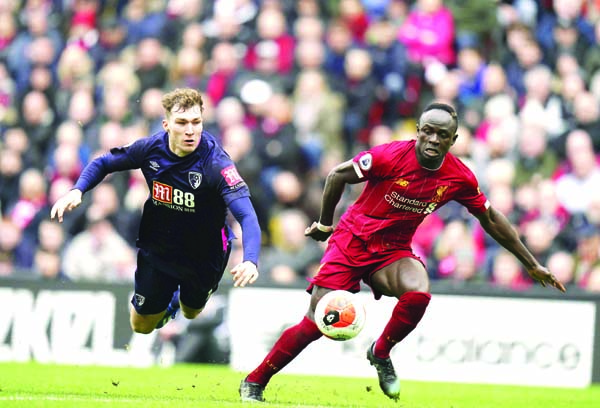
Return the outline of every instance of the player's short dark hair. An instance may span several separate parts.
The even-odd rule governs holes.
[[[445,111],[451,115],[451,116],[454,120],[456,124],[457,129],[458,127],[458,115],[454,107],[448,104],[439,102],[433,102],[429,104],[423,109],[423,110],[421,115],[428,111],[433,110],[441,110]]]
[[[189,88],[177,88],[172,91],[165,94],[162,98],[162,105],[167,115],[171,113],[173,108],[177,105],[179,109],[186,110],[198,104],[202,112],[203,110],[203,101],[201,93],[197,90]]]

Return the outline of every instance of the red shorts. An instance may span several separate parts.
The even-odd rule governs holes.
[[[322,259],[318,273],[312,278],[308,278],[310,283],[306,291],[310,293],[315,285],[335,290],[345,290],[356,293],[360,290],[360,280],[370,286],[375,298],[378,299],[383,295],[371,287],[370,278],[373,273],[403,258],[410,257],[422,263],[424,262],[408,248],[398,248],[389,251],[372,253],[368,251],[366,243],[346,230],[338,230],[329,238],[328,246]]]

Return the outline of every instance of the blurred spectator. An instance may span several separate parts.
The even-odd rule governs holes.
[[[515,257],[507,251],[501,248],[494,256],[491,265],[490,277],[493,284],[499,287],[518,291],[528,289],[531,285],[531,281],[524,277],[521,265]]]
[[[18,198],[14,206],[5,209],[12,222],[14,222],[21,230],[25,230],[36,216],[39,211],[47,205],[46,191],[47,187],[47,183],[42,173],[38,169],[30,168],[21,173],[19,179],[19,189]],[[34,227],[37,229],[37,225]]]
[[[39,168],[43,158],[48,154],[48,149],[50,142],[55,130],[56,120],[55,112],[51,109],[50,102],[44,93],[37,91],[30,91],[23,98],[21,109],[22,114],[20,125],[27,134],[30,141],[31,155],[35,165]]]
[[[475,239],[468,226],[460,220],[455,220],[447,223],[437,238],[433,249],[433,253],[438,262],[437,267],[434,267],[436,278],[449,279],[461,282],[466,281],[480,280],[485,278],[478,273],[483,260],[483,253],[479,243]]]
[[[18,118],[16,102],[16,85],[7,68],[6,64],[0,58],[0,130],[16,123]]]
[[[201,50],[190,47],[185,48],[182,48],[176,53],[170,73],[170,83],[175,87],[187,87],[198,88],[204,75],[206,57]]]
[[[546,132],[543,123],[522,120],[521,132],[517,144],[517,151],[515,165],[515,177],[514,182],[516,186],[541,178],[545,179],[551,177],[555,171],[559,161],[557,156],[554,151],[548,148]]]
[[[547,267],[551,270],[558,280],[563,283],[568,290],[575,286],[575,259],[571,253],[564,251],[557,251],[548,258]]]
[[[577,50],[581,47],[588,47],[594,44],[594,31],[593,27],[581,14],[583,0],[552,0],[553,12],[549,12],[541,13],[539,21],[536,27],[536,36],[545,53],[552,61],[554,51],[564,48]]]
[[[521,109],[521,115],[524,121],[529,120],[531,116],[543,126],[550,139],[554,139],[565,132],[567,124],[563,116],[560,97],[553,91],[553,75],[550,69],[544,65],[536,65],[525,72],[523,80],[524,81],[525,93]]]
[[[573,118],[574,120],[573,127],[586,131],[592,139],[593,148],[595,153],[600,153],[600,101],[590,92],[580,92],[575,97],[573,103]]]
[[[99,26],[98,40],[89,50],[89,55],[93,58],[95,65],[95,71],[97,71],[106,63],[117,58],[126,46],[127,32],[124,22],[119,20],[113,16],[108,16],[101,19]]]
[[[163,130],[162,125],[163,113],[161,101],[163,93],[161,89],[157,88],[149,88],[142,93],[140,100],[140,113],[142,116],[149,134],[154,134]]]
[[[454,49],[455,32],[454,19],[449,9],[444,6],[443,0],[417,0],[400,28],[397,39],[407,47],[408,55],[411,62],[426,68],[436,61],[448,66],[454,64],[456,57]]]
[[[293,36],[288,31],[287,22],[284,15],[281,11],[274,8],[268,8],[260,11],[256,20],[256,30],[259,40],[249,45],[245,60],[246,67],[251,70],[256,70],[260,64],[261,58],[267,58],[267,53],[274,58],[275,72],[279,74],[289,74],[293,67],[295,40]]]
[[[33,263],[33,256],[35,249],[34,242],[23,238],[23,233],[21,228],[9,218],[0,218],[0,276],[8,276],[21,274],[26,276],[31,274],[30,269]]]
[[[499,25],[497,20],[498,6],[499,6],[495,0],[446,0],[445,3],[451,12],[455,23],[455,40],[457,48],[460,50],[467,47],[475,47],[485,49],[488,54],[492,54],[494,50],[488,47],[498,34],[497,30]]]
[[[61,260],[62,253],[65,242],[65,236],[63,228],[61,224],[45,219],[39,223],[37,238],[37,248],[34,255],[33,264],[34,273],[37,273],[39,277],[49,280],[66,279],[62,271]]]
[[[526,91],[524,80],[525,73],[530,69],[542,63],[543,61],[543,53],[538,43],[529,39],[525,39],[522,44],[518,45],[516,49],[512,50],[514,53],[516,58],[509,61],[504,66],[506,71],[509,84],[515,91],[519,102],[521,102],[525,95]]]
[[[542,264],[547,264],[548,258],[555,252],[561,249],[555,240],[558,233],[558,231],[555,225],[548,224],[545,220],[539,219],[535,219],[522,226],[523,241]]]
[[[481,102],[484,96],[483,81],[486,69],[486,65],[484,60],[478,49],[469,47],[465,47],[458,52],[457,65],[460,81],[458,98],[463,106],[469,107],[477,104]]]
[[[91,150],[95,150],[97,147],[98,129],[98,121],[96,117],[96,106],[94,100],[92,91],[81,89],[74,92],[70,97],[68,102],[67,115],[66,119],[71,120],[78,124],[82,130],[84,135],[83,140],[88,145]]]
[[[351,155],[356,149],[360,149],[366,143],[371,109],[375,100],[374,90],[377,82],[373,74],[373,62],[370,54],[366,50],[359,48],[352,48],[347,52],[344,63],[344,79],[335,90],[345,96],[342,127],[346,154]]]
[[[11,45],[17,36],[18,32],[18,26],[15,17],[12,12],[6,11],[0,11],[0,59],[5,60]]]
[[[350,29],[347,25],[338,20],[333,20],[327,27],[325,37],[326,47],[326,56],[324,66],[324,71],[328,73],[332,79],[340,77],[344,75],[345,56],[354,43]]]
[[[122,17],[122,21],[126,30],[126,44],[138,44],[142,39],[150,37],[160,38],[166,25],[166,16],[163,12],[164,2],[141,0],[129,0],[126,4],[123,10]]]
[[[309,222],[308,217],[301,211],[294,208],[280,212],[272,217],[270,223],[270,233],[272,246],[265,251],[261,263],[264,272],[270,282],[282,284],[292,284],[305,277],[313,276],[318,268],[323,251],[317,242],[306,237],[304,231]]]
[[[589,225],[583,225],[576,231],[577,239],[577,246],[575,254],[575,280],[579,285],[583,287],[587,286],[589,280],[592,274],[592,272],[600,266],[600,232],[595,226]]]
[[[340,0],[338,8],[340,21],[344,23],[349,29],[352,34],[353,39],[356,43],[363,44],[365,40],[365,34],[369,26],[369,18],[365,12],[362,2],[359,0]]]
[[[85,229],[66,244],[62,263],[64,272],[69,279],[75,281],[120,282],[132,282],[136,261],[135,252],[117,232],[109,221],[100,214],[90,212]]]
[[[342,119],[344,103],[341,95],[331,90],[322,71],[307,70],[300,73],[298,77],[292,98],[293,106],[293,122],[297,130],[297,137],[309,158],[311,167],[315,167],[321,159],[321,154],[329,154],[332,150],[344,151],[344,146],[341,135]]]
[[[219,42],[213,47],[209,63],[209,67],[205,77],[203,87],[207,95],[215,105],[219,104],[223,98],[232,94],[231,84],[239,73],[240,67],[240,60],[238,51],[232,43],[226,42]]]
[[[406,49],[396,38],[397,29],[390,20],[384,19],[371,23],[366,34],[366,40],[373,63],[373,75],[378,81],[377,98],[382,104],[382,121],[387,124],[391,124],[398,120],[398,115],[402,113],[401,106],[407,96],[406,83],[409,69]]]
[[[19,196],[19,180],[21,172],[24,170],[23,162],[18,152],[4,148],[0,148],[0,216],[4,214],[14,206]]]
[[[52,21],[49,17],[49,11],[44,7],[32,7],[25,10],[21,15],[26,25],[26,29],[20,31],[11,43],[7,56],[7,61],[9,68],[15,79],[18,91],[21,92],[25,89],[32,67],[38,64],[49,66],[53,64],[63,46],[64,42],[60,32],[56,28],[51,25]]]
[[[145,38],[137,44],[135,56],[136,66],[135,73],[139,80],[140,84],[140,92],[142,93],[150,88],[163,88],[167,82],[168,70],[167,72],[166,59],[167,55],[162,45],[158,39],[154,38]]]
[[[588,133],[582,130],[574,130],[567,135],[566,144],[566,149],[567,161],[569,168],[567,172],[559,176],[556,180],[557,195],[560,202],[571,214],[582,214],[590,204],[592,193],[600,183],[600,168],[597,162],[593,149],[591,138]]]
[[[261,160],[263,168],[261,174],[261,179],[264,186],[270,186],[273,177],[280,171],[287,170],[302,176],[307,170],[307,163],[301,146],[296,138],[296,130],[292,120],[292,109],[291,102],[285,94],[273,94],[265,104],[259,124],[255,130],[253,136],[255,148]]]

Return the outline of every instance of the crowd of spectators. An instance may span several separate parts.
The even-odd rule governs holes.
[[[85,197],[84,204],[66,217],[64,225],[49,221],[49,206],[73,185],[85,163],[102,152],[161,130],[163,92],[179,87],[198,87],[205,95],[205,129],[219,138],[250,187],[263,232],[262,281],[285,284],[304,279],[316,271],[324,246],[304,237],[304,228],[317,218],[324,178],[332,166],[375,144],[415,137],[415,119],[423,105],[434,99],[455,105],[460,115],[459,138],[451,150],[474,170],[491,202],[514,222],[528,247],[568,287],[600,292],[600,2],[583,0],[254,0],[1,0],[0,9],[0,276],[80,280],[131,281],[135,268],[135,240],[142,204],[149,192],[139,172],[115,173]],[[486,282],[515,290],[526,290],[531,284],[519,263],[495,244],[459,205],[449,204],[429,217],[414,238],[414,250],[426,261],[432,279]],[[351,187],[338,209],[342,210],[358,193],[360,187]],[[240,254],[238,242],[230,260],[237,264]]]

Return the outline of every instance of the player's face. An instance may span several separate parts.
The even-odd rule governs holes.
[[[202,114],[199,104],[185,110],[181,109],[178,105],[175,105],[163,121],[163,128],[169,133],[169,147],[172,152],[179,157],[183,157],[193,152],[199,145],[201,138],[201,133],[203,129]]]
[[[430,169],[438,169],[442,163],[445,156],[456,140],[457,136],[456,131],[456,122],[448,112],[438,109],[433,109],[421,115],[420,122],[417,127],[417,135],[416,152],[419,163],[423,166]]]

